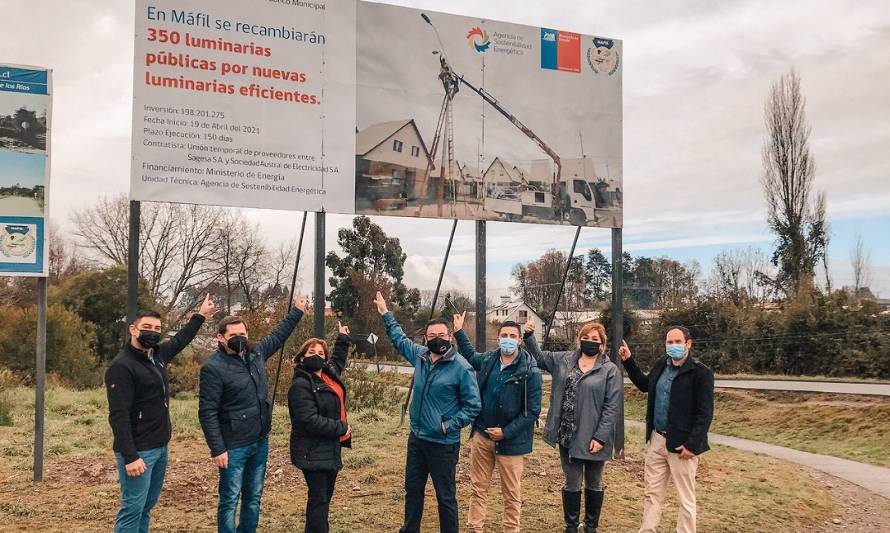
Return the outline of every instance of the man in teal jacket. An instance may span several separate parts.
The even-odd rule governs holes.
[[[401,533],[419,533],[424,503],[424,495],[427,479],[431,477],[436,493],[441,533],[459,533],[458,509],[456,499],[456,468],[459,456],[461,428],[471,424],[481,410],[480,395],[473,368],[454,348],[447,322],[440,320],[429,321],[425,331],[426,345],[417,344],[408,338],[391,313],[381,293],[377,292],[374,302],[383,319],[389,337],[397,351],[414,367],[413,398],[410,408],[410,432],[407,449],[405,480],[405,518]]]

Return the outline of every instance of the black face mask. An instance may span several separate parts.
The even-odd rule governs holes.
[[[431,340],[427,341],[427,346],[432,354],[443,355],[450,349],[451,345],[449,341],[445,339],[437,337]]]
[[[314,373],[320,370],[324,367],[325,361],[322,357],[314,356],[304,356],[301,362],[300,367],[307,372]]]
[[[145,349],[152,349],[156,347],[160,343],[161,339],[161,335],[159,332],[147,330],[140,330],[139,334],[137,338],[138,343]]]
[[[226,344],[228,348],[236,353],[240,354],[247,351],[248,345],[248,340],[246,336],[239,335],[229,338]]]
[[[594,356],[599,354],[601,345],[598,342],[586,340],[580,340],[580,352],[586,356]]]

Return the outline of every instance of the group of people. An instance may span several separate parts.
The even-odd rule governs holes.
[[[437,501],[440,532],[459,532],[456,475],[463,427],[470,426],[470,476],[472,489],[466,526],[469,532],[483,532],[494,469],[498,470],[503,500],[502,530],[520,532],[524,456],[532,452],[534,431],[542,411],[543,369],[551,376],[550,406],[543,429],[543,441],[558,449],[563,472],[562,503],[565,533],[597,532],[604,500],[603,465],[614,457],[615,427],[622,413],[623,375],[607,354],[607,331],[598,321],[585,324],[579,332],[576,349],[558,352],[541,351],[534,337],[535,321],[500,323],[497,348],[477,353],[463,329],[465,314],[454,315],[452,324],[438,318],[425,324],[423,344],[414,341],[401,329],[380,291],[373,300],[395,349],[414,367],[404,482],[404,518],[400,533],[420,532],[427,480],[432,479]],[[227,316],[216,325],[218,349],[200,368],[199,418],[212,461],[219,473],[218,532],[256,532],[267,463],[272,404],[268,391],[265,361],[282,347],[306,311],[306,299],[297,296],[293,308],[267,336],[253,344],[243,320]],[[146,532],[164,482],[171,431],[167,364],[190,343],[215,308],[209,296],[181,331],[162,342],[160,315],[141,311],[129,327],[130,341],[109,365],[105,378],[121,491],[121,505],[115,521],[115,532]],[[676,531],[695,532],[696,512],[695,477],[700,455],[708,450],[707,435],[713,412],[713,372],[689,355],[693,343],[688,330],[677,325],[666,332],[665,353],[645,375],[624,342],[618,355],[633,383],[648,396],[646,422],[645,493],[641,533],[656,532],[669,477],[676,484],[680,506]],[[290,458],[302,472],[308,488],[304,531],[326,533],[343,447],[352,447],[352,431],[347,418],[346,387],[342,379],[350,343],[349,328],[338,323],[339,333],[332,352],[324,339],[309,338],[299,348],[287,402],[291,421]]]

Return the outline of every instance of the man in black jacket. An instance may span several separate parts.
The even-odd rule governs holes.
[[[246,326],[239,317],[226,317],[220,321],[217,331],[218,349],[202,366],[200,374],[199,419],[213,462],[219,470],[219,497],[217,524],[219,532],[244,533],[256,532],[268,453],[268,436],[271,429],[271,401],[269,397],[265,362],[282,347],[301,319],[306,309],[306,299],[298,295],[294,301],[294,307],[268,335],[255,344],[249,344]],[[235,512],[240,499],[241,503],[240,525],[236,526]]]
[[[639,390],[648,394],[646,421],[647,449],[644,474],[645,488],[643,519],[639,533],[655,533],[659,525],[668,478],[672,479],[677,489],[680,506],[676,529],[680,533],[690,533],[696,531],[696,507],[695,478],[700,455],[709,450],[707,435],[713,417],[714,387],[713,371],[689,355],[692,344],[689,330],[681,326],[672,326],[666,334],[666,357],[657,360],[649,375],[644,374],[637,365],[626,343],[619,350],[619,354],[631,380]]]
[[[116,517],[114,531],[141,533],[148,531],[151,511],[160,496],[165,476],[168,450],[167,445],[171,437],[168,376],[165,366],[192,341],[207,317],[213,315],[214,305],[208,294],[199,310],[179,332],[168,340],[161,342],[161,316],[154,311],[139,311],[129,327],[130,340],[112,361],[104,375],[109,407],[109,419],[114,439],[113,446],[118,466],[121,495],[121,507]]]

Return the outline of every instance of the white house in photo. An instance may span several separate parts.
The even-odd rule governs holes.
[[[423,179],[431,158],[413,118],[370,125],[356,134],[356,178],[357,198],[369,203],[380,199],[404,198],[410,200],[427,197],[430,191],[435,191],[433,176],[426,184]]]
[[[489,195],[493,190],[511,187],[517,187],[525,181],[525,173],[521,168],[498,157],[496,157],[483,174],[483,181],[485,188],[485,194]]]
[[[543,331],[545,326],[543,318],[534,310],[521,300],[513,302],[509,296],[502,296],[499,305],[488,308],[486,315],[486,321],[492,323],[499,323],[507,321],[513,321],[523,326],[531,317],[536,323],[535,336],[536,340],[541,341],[543,337]]]

